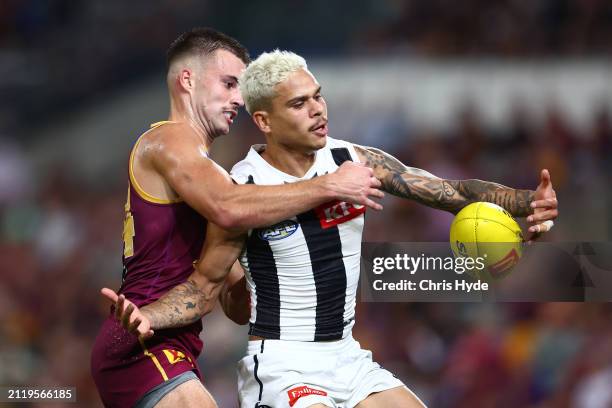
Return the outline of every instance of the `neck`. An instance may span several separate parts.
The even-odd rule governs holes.
[[[182,98],[172,96],[170,102],[170,111],[168,120],[170,121],[188,124],[202,141],[208,150],[212,144],[214,139],[201,121],[198,121],[194,110],[190,104]]]
[[[283,172],[299,178],[303,177],[312,166],[316,157],[316,152],[307,153],[298,151],[279,144],[274,143],[269,140],[265,150],[261,155],[272,166]]]

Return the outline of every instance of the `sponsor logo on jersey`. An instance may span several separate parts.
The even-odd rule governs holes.
[[[272,226],[265,228],[259,230],[258,234],[261,239],[269,241],[273,241],[283,239],[288,237],[296,231],[298,227],[298,223],[292,220],[286,220]]]
[[[315,210],[320,221],[322,228],[326,229],[345,222],[357,217],[366,211],[365,206],[353,204],[336,200],[336,201],[329,202],[318,207]]]
[[[296,403],[298,399],[304,396],[311,395],[316,395],[327,396],[327,392],[317,389],[311,388],[307,386],[301,386],[289,390],[287,393],[289,398],[289,402],[290,408]]]

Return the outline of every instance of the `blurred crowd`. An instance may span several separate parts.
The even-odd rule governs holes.
[[[396,1],[391,0],[383,2],[387,7],[376,7],[384,16],[380,22],[365,28],[358,40],[367,44],[368,48],[387,50],[391,47],[415,53],[436,56],[462,55],[467,56],[495,55],[508,57],[605,55],[612,50],[612,30],[610,26],[612,19],[612,4],[605,0],[534,0],[530,1],[512,0],[469,0],[458,2],[446,0],[420,1]]]
[[[445,0],[374,0],[286,2],[276,0],[223,2],[184,0],[78,2],[65,0],[5,0],[0,7],[0,95],[0,129],[36,126],[57,112],[90,103],[133,81],[137,81],[148,74],[161,72],[164,65],[164,52],[176,33],[198,25],[211,25],[243,40],[254,55],[274,47],[296,50],[311,55],[336,55],[340,52],[361,55],[388,53],[437,57],[474,57],[491,56],[514,57],[605,57],[612,49],[612,3],[606,0],[466,0],[461,2]]]
[[[99,406],[97,395],[89,374],[89,354],[93,339],[109,305],[97,294],[101,287],[119,288],[121,272],[121,231],[126,180],[122,178],[103,186],[83,184],[71,170],[59,164],[44,174],[35,175],[27,156],[13,142],[3,141],[1,174],[6,176],[0,191],[0,384],[76,385],[81,406]],[[605,407],[612,403],[609,381],[612,376],[612,308],[607,304],[536,304],[360,303],[354,336],[374,352],[374,358],[401,378],[434,407],[543,406]],[[543,123],[531,123],[526,112],[516,111],[508,129],[484,129],[475,111],[467,106],[459,112],[452,131],[447,134],[433,134],[428,129],[404,129],[380,117],[381,125],[362,129],[352,141],[373,144],[392,153],[411,166],[423,168],[445,178],[482,178],[521,188],[536,188],[539,168],[549,168],[560,202],[561,218],[547,239],[555,241],[609,240],[612,231],[610,205],[612,125],[606,113],[596,114],[587,133],[570,128],[564,117],[552,109]],[[365,241],[447,241],[451,215],[395,198],[385,198],[383,213],[368,212]],[[246,332],[218,314],[205,319],[205,350],[200,362],[207,383],[224,408],[236,404],[234,367],[245,347]],[[243,114],[232,135],[219,141],[212,155],[228,167],[244,155],[249,145],[263,141]],[[334,125],[343,122],[342,112],[335,112],[329,127],[334,137]]]

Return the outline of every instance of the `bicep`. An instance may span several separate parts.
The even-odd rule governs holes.
[[[417,177],[421,177],[427,179],[438,179],[440,178],[427,171],[419,168],[407,166],[392,155],[376,148],[354,145],[355,150],[360,161],[367,166],[373,169],[376,177],[382,182],[386,179],[395,175],[409,175]]]
[[[361,162],[374,170],[374,174],[382,184],[383,190],[389,193],[404,196],[414,184],[415,189],[414,193],[423,192],[430,188],[435,188],[442,185],[442,179],[425,170],[413,167],[407,166],[395,157],[379,149],[355,145],[355,149]],[[399,192],[403,194],[396,194]]]
[[[219,222],[219,215],[221,211],[222,194],[229,189],[234,188],[234,184],[226,171],[206,156],[204,152],[200,151],[200,146],[192,144],[169,143],[159,148],[152,157],[152,164],[174,191],[191,207],[206,218],[214,222]]]
[[[402,198],[411,199],[433,208],[454,212],[466,201],[453,181],[442,179],[425,170],[407,166],[391,155],[381,150],[369,147],[355,146],[358,154],[363,162],[374,170],[376,176],[381,181],[383,190],[389,193]]]

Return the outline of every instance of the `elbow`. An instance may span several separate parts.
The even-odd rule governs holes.
[[[214,219],[210,220],[223,229],[228,230],[238,230],[247,229],[249,226],[246,217],[233,207],[231,206],[220,206],[216,209]]]

